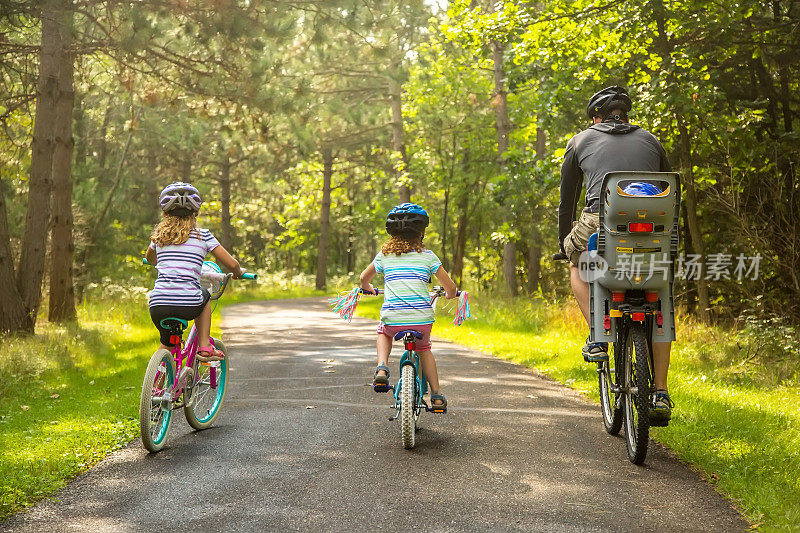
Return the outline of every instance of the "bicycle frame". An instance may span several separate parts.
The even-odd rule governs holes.
[[[419,360],[419,356],[416,350],[416,340],[405,338],[404,343],[406,348],[400,360],[399,366],[402,374],[402,368],[406,365],[413,365],[415,372],[415,405],[417,409],[424,408],[426,411],[433,412],[424,400],[422,396],[428,392],[428,384]],[[394,421],[399,417],[401,406],[401,393],[402,389],[400,380],[392,389],[394,393],[396,414],[389,419]]]

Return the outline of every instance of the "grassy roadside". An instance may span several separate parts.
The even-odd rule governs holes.
[[[670,428],[653,428],[653,439],[672,448],[681,459],[695,467],[742,510],[753,524],[766,531],[795,531],[800,520],[800,384],[800,361],[795,347],[782,345],[780,335],[763,332],[759,335],[751,332],[705,326],[683,320],[679,329],[679,342],[674,346],[669,385],[677,407]],[[599,401],[594,366],[583,363],[578,353],[586,336],[577,308],[527,300],[503,301],[472,298],[473,319],[456,328],[444,313],[434,327],[434,335],[534,368]],[[357,315],[378,319],[381,300],[364,298],[359,305]]]
[[[149,318],[144,290],[138,291],[125,287],[107,288],[102,299],[90,300],[80,307],[77,323],[62,326],[48,323],[42,319],[34,337],[2,337],[3,349],[0,353],[0,504],[0,522],[17,511],[59,490],[70,480],[138,436],[138,406],[142,379],[147,362],[158,343],[158,335]],[[273,284],[266,280],[257,284],[238,283],[221,301],[211,328],[218,334],[219,312],[223,306],[246,301],[319,295],[318,291],[301,286]]]

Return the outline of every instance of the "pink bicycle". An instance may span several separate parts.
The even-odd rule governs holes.
[[[149,362],[143,381],[139,412],[142,443],[149,452],[157,452],[164,447],[174,410],[182,408],[187,421],[192,428],[200,430],[210,427],[214,422],[224,401],[227,386],[229,354],[221,340],[210,338],[214,347],[226,355],[220,360],[202,360],[197,356],[198,336],[194,323],[187,337],[183,342],[183,332],[188,326],[188,321],[178,318],[166,318],[161,321],[162,325],[170,331],[173,348],[169,350],[161,348],[154,353]],[[222,273],[214,262],[204,262],[200,283],[212,291],[211,300],[218,300],[225,290],[232,275]],[[258,279],[255,274],[244,273],[243,279]]]

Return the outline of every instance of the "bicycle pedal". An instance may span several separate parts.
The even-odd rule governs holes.
[[[388,392],[393,389],[393,387],[389,385],[373,385],[373,390],[378,393],[384,393]]]

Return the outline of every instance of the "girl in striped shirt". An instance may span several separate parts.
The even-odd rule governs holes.
[[[432,405],[446,409],[447,400],[441,392],[435,360],[431,351],[430,337],[432,325],[435,319],[427,287],[434,275],[445,290],[447,299],[456,298],[457,287],[442,266],[437,256],[422,244],[425,229],[429,223],[427,212],[417,204],[405,203],[393,208],[387,216],[386,228],[391,237],[384,245],[373,261],[361,274],[361,288],[367,293],[375,293],[370,282],[377,273],[384,275],[384,302],[381,309],[381,321],[378,331],[377,352],[378,364],[374,376],[373,387],[376,392],[388,392],[389,388],[389,369],[387,365],[394,335],[398,332],[410,329],[421,333],[424,337],[416,342],[416,347],[424,373],[430,384]]]
[[[160,333],[161,347],[169,349],[173,346],[170,340],[170,332],[160,324],[164,318],[172,317],[195,321],[198,333],[198,356],[205,358],[220,358],[224,355],[212,346],[210,341],[211,309],[208,290],[200,286],[199,280],[204,259],[210,253],[238,279],[244,272],[237,261],[223,248],[209,230],[197,228],[196,221],[202,201],[196,188],[187,183],[177,182],[164,187],[159,199],[162,210],[162,219],[154,229],[146,255],[148,262],[156,267],[158,275],[149,300],[149,308],[152,320]]]

